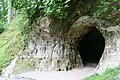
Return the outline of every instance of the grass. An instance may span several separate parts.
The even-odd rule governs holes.
[[[22,50],[24,49],[24,45],[26,40],[28,37],[27,38],[27,33],[25,33],[29,31],[24,32],[26,31],[24,30],[29,30],[30,27],[29,22],[29,21],[26,16],[22,15],[18,15],[12,20],[11,24],[7,25],[7,26],[4,31],[4,33],[3,31],[0,35],[0,73],[2,72],[2,68],[3,69],[10,64],[11,61],[15,56],[16,55]]]
[[[87,77],[83,80],[116,80],[120,80],[120,79],[118,79],[117,74],[118,76],[118,70],[119,72],[120,68],[116,67],[118,68],[112,68],[106,69],[106,71],[104,73],[100,74],[95,74],[89,77]]]

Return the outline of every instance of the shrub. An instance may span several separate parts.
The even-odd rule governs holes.
[[[95,74],[91,76],[84,79],[85,80],[116,80],[117,77],[116,77],[118,73],[119,69],[120,70],[117,66],[117,68],[113,68],[107,69],[106,70],[104,73],[100,74]]]
[[[0,73],[2,70],[3,69],[10,64],[11,60],[17,55],[18,55],[18,53],[22,50],[24,50],[26,43],[29,38],[28,39],[28,34],[31,28],[29,22],[28,17],[27,19],[26,15],[20,14],[22,15],[17,15],[13,20],[8,26],[2,34],[0,34]]]

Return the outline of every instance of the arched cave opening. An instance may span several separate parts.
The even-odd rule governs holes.
[[[91,64],[93,66],[92,64],[94,64],[95,68],[99,62],[100,59],[104,50],[105,44],[105,40],[103,36],[100,31],[96,28],[94,28],[94,29],[87,33],[79,42],[79,53],[82,59],[84,66],[90,65]]]

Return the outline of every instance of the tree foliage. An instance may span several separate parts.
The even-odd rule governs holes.
[[[3,32],[6,21],[7,15],[7,1],[5,0],[0,0],[0,33]]]
[[[7,1],[5,0],[0,0],[0,19],[1,19],[7,15]]]
[[[70,0],[12,0],[12,5],[17,11],[18,9],[18,12],[22,13],[26,12],[28,14],[29,18],[33,19],[39,17],[39,16],[44,14],[47,15],[54,15],[58,17],[58,18],[62,18],[63,19],[67,17],[67,13],[66,9],[68,6],[68,4]]]
[[[94,17],[101,17],[99,16],[104,15],[103,17],[107,16],[109,14],[113,13],[117,10],[120,9],[120,0],[100,0],[100,3],[97,7],[97,11],[94,12]]]

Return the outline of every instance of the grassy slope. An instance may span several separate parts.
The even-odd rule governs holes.
[[[84,79],[85,80],[120,80],[117,75],[119,74],[119,72],[120,68],[116,67],[118,68],[114,68],[108,69],[103,73],[101,75],[99,74],[95,74],[91,76]]]
[[[23,34],[24,33],[25,26],[28,26],[28,22],[29,20],[22,15],[17,15],[19,16],[16,16],[13,20],[9,26],[8,24],[8,26],[3,33],[0,34],[0,71],[1,73],[2,69],[6,67],[15,56],[16,55],[23,49],[23,45],[21,44],[24,44],[24,39],[25,39],[24,35],[20,35],[22,34],[21,33]]]

